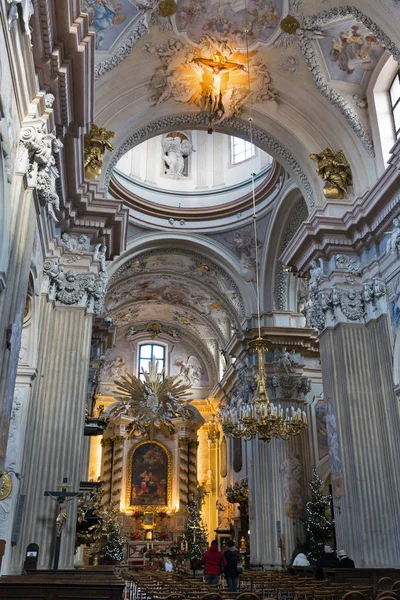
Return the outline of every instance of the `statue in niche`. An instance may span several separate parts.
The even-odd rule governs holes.
[[[230,530],[229,511],[229,504],[226,499],[222,485],[219,488],[219,496],[216,502],[216,506],[218,511],[218,530]]]
[[[172,176],[176,179],[180,179],[184,176],[187,176],[186,160],[195,150],[190,141],[182,134],[178,134],[172,135],[170,134],[162,140],[163,158],[166,168],[165,173]]]
[[[393,218],[393,230],[387,233],[386,235],[391,235],[387,243],[386,252],[387,254],[396,255],[398,254],[400,246],[400,217]]]

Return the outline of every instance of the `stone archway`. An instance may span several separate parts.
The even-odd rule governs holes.
[[[258,147],[268,153],[287,169],[296,181],[303,192],[309,211],[313,209],[316,203],[313,185],[305,172],[289,150],[267,132],[245,120],[237,118],[230,118],[215,126],[215,131],[231,135],[236,135],[252,142]],[[132,133],[120,146],[116,148],[106,170],[103,183],[105,188],[108,189],[113,169],[124,154],[142,142],[150,138],[173,130],[177,128],[194,129],[208,129],[208,119],[206,114],[192,112],[162,117],[151,122]]]

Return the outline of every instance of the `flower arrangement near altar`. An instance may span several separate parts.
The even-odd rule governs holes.
[[[132,516],[136,520],[143,519],[144,517],[144,512],[142,511],[135,511]]]
[[[172,517],[165,511],[161,511],[163,510],[156,512],[156,517],[161,520],[165,519],[169,519]]]
[[[165,540],[167,540],[169,537],[169,535],[167,531],[164,530],[159,533],[159,535],[160,539]]]

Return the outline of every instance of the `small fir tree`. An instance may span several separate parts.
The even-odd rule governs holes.
[[[313,564],[317,563],[318,559],[324,554],[324,547],[331,539],[335,524],[334,520],[330,520],[327,516],[330,506],[331,500],[331,496],[323,494],[322,480],[318,476],[314,469],[310,484],[311,498],[306,504],[306,512],[305,525],[309,547],[310,550],[308,556],[309,561]]]
[[[103,527],[103,531],[107,540],[103,551],[106,560],[114,560],[117,562],[121,562],[124,557],[124,537],[122,536],[120,523],[118,521],[119,512],[110,504],[104,511],[102,515]]]
[[[201,494],[198,494],[197,497],[192,498],[188,503],[186,507],[187,515],[187,521],[184,533],[184,539],[187,544],[188,558],[192,561],[199,561],[207,546],[207,533],[202,520],[201,513],[202,503],[203,503]]]

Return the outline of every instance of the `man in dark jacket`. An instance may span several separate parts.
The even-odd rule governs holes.
[[[227,549],[225,550],[224,554],[227,564],[224,572],[226,581],[230,591],[234,592],[238,592],[238,581],[239,575],[238,568],[239,564],[241,569],[241,556],[239,552],[235,546],[235,544],[232,540],[228,540],[225,545]]]
[[[338,558],[330,546],[324,546],[324,553],[320,559],[317,564],[316,571],[316,579],[322,580],[324,577],[323,568],[339,568],[339,560]]]
[[[220,581],[220,575],[227,563],[227,562],[224,556],[218,549],[218,544],[216,540],[213,540],[210,547],[203,555],[201,559],[201,563],[205,565],[205,580],[207,584],[214,585],[218,585]]]
[[[338,553],[339,563],[339,568],[355,568],[355,564],[353,560],[347,556],[346,552],[344,550],[340,550]]]

